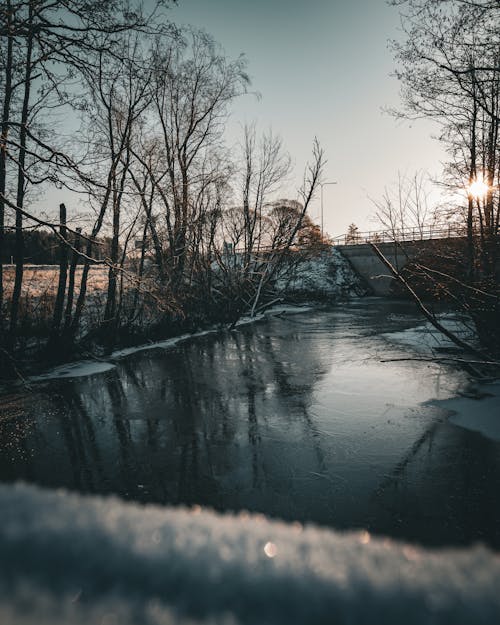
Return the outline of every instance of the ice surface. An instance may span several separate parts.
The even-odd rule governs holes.
[[[455,425],[471,430],[479,432],[485,437],[495,441],[500,441],[500,383],[479,386],[477,397],[453,397],[436,403],[451,413],[449,421]],[[438,331],[429,322],[400,332],[382,334],[388,340],[407,345],[419,353],[432,353],[434,349],[454,347],[452,341]],[[442,315],[440,320],[447,328],[455,333],[461,338],[473,344],[473,340],[470,329],[462,322],[451,315]]]
[[[119,359],[130,355],[136,353],[153,349],[168,349],[186,340],[203,336],[221,331],[220,327],[213,327],[204,330],[189,334],[187,333],[164,340],[117,350],[112,353],[110,358],[115,359]],[[254,317],[246,316],[240,318],[235,325],[236,327],[257,321],[264,318],[265,316],[285,313],[288,314],[296,314],[312,310],[312,306],[275,305],[264,312],[256,315]]]
[[[202,623],[259,625],[311,623],[362,624],[490,624],[500,622],[500,557],[481,547],[457,551],[430,551],[373,537],[365,532],[342,534],[327,530],[286,524],[251,515],[220,515],[204,510],[169,509],[126,504],[115,499],[89,498],[20,485],[14,487],[4,485],[0,487],[0,622],[4,625],[146,625]]]

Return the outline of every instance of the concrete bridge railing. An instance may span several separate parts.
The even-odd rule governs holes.
[[[437,227],[419,227],[389,230],[360,232],[356,231],[340,235],[332,239],[334,246],[347,245],[363,245],[369,243],[375,243],[412,242],[437,239],[461,238],[466,236],[466,232],[464,228],[456,225],[449,225],[445,227],[441,226]]]

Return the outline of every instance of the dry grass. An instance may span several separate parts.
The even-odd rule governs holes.
[[[24,340],[36,337],[42,338],[48,335],[52,323],[59,276],[59,266],[47,265],[25,265],[24,269],[21,296],[19,306],[19,328]],[[87,284],[87,304],[85,308],[83,323],[86,328],[99,323],[101,311],[106,294],[108,274],[108,268],[103,266],[91,266]],[[11,300],[15,277],[15,267],[11,265],[4,265],[4,275],[5,303]],[[78,297],[83,267],[78,265],[75,275],[75,282],[74,303]]]
[[[59,274],[59,267],[50,265],[25,265],[23,278],[22,297],[27,300],[33,299],[46,298],[50,299],[56,296]],[[88,293],[104,292],[107,287],[108,268],[103,266],[91,266],[89,274],[87,288]],[[4,281],[5,295],[10,298],[13,289],[15,274],[15,267],[12,265],[4,265]],[[78,266],[75,275],[75,296],[78,296],[82,272],[82,266]]]
[[[52,325],[59,278],[59,267],[52,265],[25,265],[18,315],[18,343],[32,347],[36,347],[35,343],[42,344],[50,333]],[[158,323],[164,313],[164,309],[154,296],[155,288],[154,280],[143,280],[139,298],[135,300],[137,292],[137,284],[132,274],[124,272],[124,285],[121,315],[131,327],[142,328],[154,323]],[[90,268],[87,284],[86,298],[77,336],[81,336],[97,328],[102,324],[106,301],[108,284],[108,266],[97,265]],[[5,318],[9,318],[9,304],[11,300],[15,277],[15,265],[4,265],[4,286],[5,290],[4,307]],[[83,266],[78,266],[76,270],[73,310],[79,295]]]

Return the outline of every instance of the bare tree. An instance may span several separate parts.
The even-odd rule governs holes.
[[[401,6],[406,41],[393,44],[398,65],[396,74],[401,83],[404,110],[396,114],[408,117],[430,117],[441,126],[440,138],[451,156],[445,171],[449,187],[466,195],[466,205],[456,202],[454,221],[462,222],[466,235],[466,265],[461,274],[465,277],[462,297],[475,323],[480,340],[492,351],[500,351],[500,328],[497,321],[500,308],[500,290],[498,282],[500,203],[499,93],[500,75],[500,32],[498,25],[500,18],[500,4],[493,2],[468,2],[457,0],[409,0],[395,3]],[[478,185],[483,187],[478,194]]]
[[[9,331],[7,341],[12,348],[15,343],[23,278],[24,252],[24,228],[26,219],[37,221],[26,203],[48,184],[66,184],[68,173],[77,165],[64,149],[54,120],[57,113],[68,112],[79,98],[75,79],[83,69],[89,70],[96,58],[96,53],[114,56],[114,47],[123,34],[132,31],[150,32],[158,5],[154,7],[152,14],[144,15],[138,3],[121,0],[102,2],[83,0],[10,0],[2,4],[0,11],[1,52],[0,79],[3,88],[0,157],[0,241],[3,237],[5,224],[13,221],[16,241],[14,253],[16,266],[10,309]],[[3,317],[4,305],[3,268],[0,263],[0,304],[2,328],[6,323]],[[58,225],[44,219],[53,229]]]
[[[234,320],[245,312],[255,315],[265,292],[269,290],[271,299],[279,297],[273,286],[280,271],[283,267],[292,247],[297,241],[306,219],[306,214],[319,183],[324,162],[324,156],[318,142],[314,141],[312,163],[307,166],[303,184],[299,191],[299,201],[274,203],[265,201],[268,194],[289,170],[288,158],[282,156],[280,142],[267,139],[263,144],[263,160],[254,160],[245,141],[243,206],[231,209],[222,221],[224,241],[230,236],[231,247],[218,255],[220,289],[230,297]],[[250,193],[252,180],[256,181],[253,209],[250,210]],[[240,242],[244,245],[240,251],[235,246]]]
[[[291,166],[290,156],[283,150],[281,138],[276,136],[270,131],[264,135],[257,147],[256,130],[254,125],[244,127],[243,161],[242,184],[244,228],[243,233],[244,257],[244,267],[250,267],[252,255],[257,252],[262,244],[263,226],[263,208],[269,201],[269,196],[279,188],[283,183],[290,172]]]
[[[245,59],[241,57],[233,61],[227,60],[211,37],[205,33],[191,28],[184,33],[184,44],[172,48],[159,41],[153,59],[154,77],[154,119],[160,128],[161,153],[163,160],[163,170],[154,172],[154,180],[158,197],[163,204],[162,209],[166,225],[168,245],[165,251],[168,259],[172,287],[175,293],[179,290],[185,277],[186,262],[191,245],[190,238],[194,231],[189,228],[195,217],[193,201],[206,182],[201,174],[207,160],[220,143],[228,110],[228,105],[239,95],[246,92],[249,80],[245,72]]]

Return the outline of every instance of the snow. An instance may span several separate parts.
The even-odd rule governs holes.
[[[456,345],[429,322],[401,331],[381,334],[381,336],[390,341],[410,347],[420,353],[427,353],[432,352],[437,349],[450,348],[456,348]],[[438,316],[438,320],[445,328],[454,333],[463,340],[473,343],[473,333],[463,320],[452,314],[443,314]]]
[[[303,261],[297,265],[294,276],[292,280],[278,280],[278,289],[284,289],[288,295],[302,298],[324,296],[334,301],[341,297],[345,297],[365,293],[358,277],[340,253],[332,247],[327,251],[316,257]],[[186,340],[221,331],[219,327],[213,327],[208,329],[194,333],[181,335],[164,340],[116,350],[108,357],[108,362],[80,361],[54,368],[45,373],[30,377],[29,382],[35,382],[58,378],[71,378],[87,376],[105,372],[115,367],[115,361],[139,352],[154,349],[169,349]],[[262,319],[269,315],[302,313],[312,309],[307,306],[296,306],[284,304],[274,306],[252,317],[244,316],[237,321],[236,327],[245,325]]]
[[[163,340],[116,350],[109,356],[109,361],[92,361],[86,360],[73,362],[53,368],[44,373],[28,377],[30,382],[39,382],[59,378],[72,378],[89,376],[106,372],[116,367],[115,361],[140,352],[155,349],[163,349],[167,350],[188,339],[197,338],[210,334],[220,332],[220,327],[213,327],[208,329],[189,334],[187,333]],[[313,306],[301,305],[288,305],[284,304],[271,307],[253,317],[245,316],[239,319],[235,326],[237,327],[253,323],[268,316],[287,314],[298,314],[312,310]]]
[[[42,381],[57,378],[74,378],[94,375],[104,373],[116,367],[113,363],[101,361],[90,361],[80,361],[56,367],[45,373],[30,377],[28,381],[33,382]]]
[[[332,247],[315,257],[301,261],[295,268],[291,279],[278,279],[277,289],[285,289],[288,295],[311,297],[316,298],[320,296],[328,298],[334,301],[342,297],[350,297],[357,295],[366,294],[366,288],[362,286],[360,279],[339,251]]]
[[[135,505],[114,499],[92,498],[20,485],[0,485],[0,563],[0,623],[7,625],[130,625],[203,624],[260,625],[312,623],[361,624],[488,624],[500,622],[500,557],[479,545],[467,550],[432,551],[373,537],[366,532],[342,534],[333,531],[272,521],[257,515],[220,515],[197,507],[190,510]]]
[[[136,353],[153,349],[170,349],[179,343],[195,336],[201,336],[214,331],[214,329],[193,334],[185,334],[170,338],[165,340],[153,342],[147,344],[143,344],[113,351],[110,357],[112,359],[120,359]]]
[[[450,411],[449,421],[455,425],[459,426],[466,429],[479,432],[484,436],[494,441],[500,441],[500,382],[496,382],[491,384],[479,386],[476,390],[475,396],[467,397],[456,397],[438,402],[439,406]]]
[[[111,354],[110,358],[115,359],[120,359],[135,353],[153,349],[169,349],[184,341],[194,338],[198,338],[209,334],[216,333],[221,331],[220,327],[213,327],[211,328],[193,333],[181,335],[164,340],[117,350]],[[243,316],[236,322],[235,327],[246,325],[257,321],[269,316],[281,314],[298,314],[312,310],[313,307],[309,306],[276,305],[253,317],[249,316]]]
[[[500,441],[500,381],[492,384],[479,386],[471,396],[457,396],[444,400],[437,400],[432,402],[448,412],[449,422],[457,426],[480,433],[487,438],[494,441]],[[436,349],[443,349],[456,348],[455,344],[437,330],[429,322],[425,324],[405,330],[401,332],[387,333],[381,335],[388,340],[408,346],[420,354],[432,354]],[[445,314],[440,316],[439,320],[447,328],[469,343],[474,344],[474,339],[470,328],[460,319],[452,314]]]

